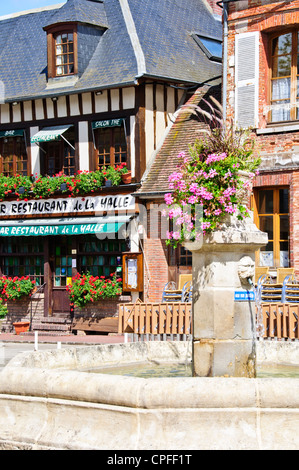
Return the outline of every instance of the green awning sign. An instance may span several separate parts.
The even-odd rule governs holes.
[[[56,126],[45,128],[41,130],[31,138],[31,143],[47,142],[52,141],[56,141],[61,139],[63,134],[64,133],[73,125],[62,125],[60,126]]]
[[[0,138],[11,137],[23,136],[24,134],[24,130],[17,129],[15,130],[10,130],[0,131]]]
[[[92,129],[106,128],[111,127],[121,127],[123,123],[124,119],[122,118],[118,119],[112,119],[108,120],[96,121],[92,122]]]
[[[0,236],[40,236],[63,235],[74,235],[95,234],[99,233],[103,234],[108,233],[116,233],[122,227],[124,223],[119,222],[115,223],[101,224],[96,223],[92,224],[57,225],[32,226],[0,226]]]

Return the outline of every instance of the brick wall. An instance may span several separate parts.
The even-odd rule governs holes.
[[[229,4],[228,65],[227,88],[228,92],[227,109],[227,118],[229,122],[234,122],[235,97],[235,34],[259,31],[259,130],[267,127],[267,115],[270,77],[269,76],[269,36],[279,28],[297,25],[299,28],[299,0],[288,2],[268,2],[264,0],[245,0],[241,2],[233,2]],[[253,132],[252,136],[256,141],[255,151],[263,160],[260,176],[255,181],[254,188],[267,187],[288,186],[290,199],[290,264],[295,267],[296,273],[299,277],[299,130],[289,131],[282,130],[282,132],[274,132],[267,134]]]
[[[4,320],[2,324],[2,332],[14,332],[13,322],[22,321],[30,321],[31,315],[31,302],[27,297],[26,299],[17,301],[9,301],[7,305],[8,309],[8,313]],[[44,294],[41,293],[32,299],[32,323],[39,323],[40,319],[44,316]]]
[[[75,318],[78,317],[84,317],[91,318],[89,317],[97,318],[101,318],[117,316],[118,314],[118,305],[121,303],[131,303],[131,296],[129,295],[125,296],[125,295],[115,299],[106,299],[98,302],[90,303],[86,306],[82,308],[76,307],[74,309],[74,314]]]
[[[161,232],[161,214],[152,215],[153,204],[149,204],[147,207],[148,211],[147,224],[147,232],[144,241],[144,300],[146,302],[161,302],[163,290],[165,285],[168,281],[168,249],[165,242],[165,234],[161,233],[165,228],[164,226]],[[163,204],[165,201],[156,201],[155,205]]]

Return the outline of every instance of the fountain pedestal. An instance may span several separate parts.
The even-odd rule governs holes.
[[[227,376],[232,377],[256,377],[256,355],[255,351],[256,329],[255,306],[254,301],[241,299],[248,292],[254,293],[252,283],[254,279],[255,251],[267,244],[267,234],[258,230],[251,218],[240,221],[233,217],[229,217],[219,230],[203,238],[202,242],[185,242],[184,247],[192,252],[193,274],[193,375],[203,377]]]

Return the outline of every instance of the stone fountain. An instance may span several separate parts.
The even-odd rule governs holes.
[[[191,359],[190,342],[155,342],[94,346],[27,353],[15,357],[0,373],[0,449],[67,449],[152,450],[235,449],[299,449],[299,378],[255,378],[256,369],[255,322],[253,307],[250,301],[238,302],[238,295],[250,291],[254,262],[254,251],[266,243],[265,235],[258,231],[250,220],[241,223],[231,220],[228,224],[205,241],[202,246],[187,246],[193,253],[195,286],[193,315],[194,325],[193,355],[194,376],[178,378],[140,378],[87,372],[86,369],[130,363],[187,361]]]
[[[239,377],[256,377],[256,327],[254,295],[255,253],[259,249],[267,244],[267,234],[258,230],[251,218],[241,221],[235,217],[229,216],[220,229],[205,237],[201,242],[185,243],[185,247],[192,252],[193,260],[193,359],[195,376],[214,377],[218,376]]]

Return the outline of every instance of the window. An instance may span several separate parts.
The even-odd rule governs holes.
[[[102,129],[98,129],[94,131],[95,135],[96,151],[96,168],[98,169],[104,166],[116,166],[122,163],[127,163],[127,145],[125,131],[123,126],[121,127],[109,127]]]
[[[0,173],[2,173],[6,176],[12,176],[18,174],[26,176],[28,172],[27,157],[24,136],[17,136],[15,137],[5,137],[0,139]]]
[[[31,280],[35,280],[37,285],[43,285],[44,281],[44,243],[42,237],[15,237],[7,238],[2,237],[0,248],[0,264],[1,274],[12,277],[16,276],[20,277],[29,275]]]
[[[221,40],[215,38],[203,36],[196,34],[192,34],[193,37],[196,42],[209,59],[214,61],[221,62],[222,62],[222,44]]]
[[[72,31],[68,33],[58,34],[55,37],[55,75],[60,76],[69,75],[74,73],[74,35]]]
[[[50,251],[50,256],[53,261],[53,287],[65,287],[68,283],[68,279],[71,279],[72,275],[72,237],[57,237],[54,243],[51,244]]]
[[[121,272],[122,258],[122,253],[128,249],[125,240],[100,240],[95,237],[89,236],[80,238],[78,249],[78,270],[80,273],[87,272],[95,276],[104,276],[108,277],[111,273]]]
[[[271,72],[271,113],[270,120],[273,122],[294,120],[299,119],[298,109],[299,101],[299,64],[298,31],[293,31],[274,37],[271,43],[271,61],[272,65]]]
[[[48,42],[48,78],[56,78],[68,76],[78,73],[77,46],[77,28],[75,24],[67,24],[63,25],[61,24],[47,28]]]
[[[192,266],[192,253],[184,248],[185,247],[180,246],[179,259],[179,265],[182,266]]]
[[[259,263],[261,266],[278,267],[289,267],[289,196],[287,188],[281,188],[279,189],[262,189],[257,192],[258,226],[260,230],[268,234],[268,244],[260,250],[260,258]]]
[[[69,176],[74,175],[76,171],[75,146],[75,133],[74,126],[64,133],[65,139],[61,137],[61,140],[55,140],[47,142],[42,143],[41,145],[43,152],[44,157],[42,160],[42,174],[46,174],[50,176],[53,176],[61,172]]]

